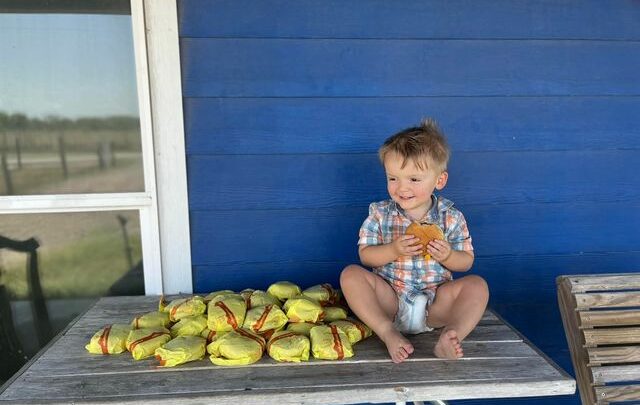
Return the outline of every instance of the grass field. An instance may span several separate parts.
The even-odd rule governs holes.
[[[129,270],[122,233],[113,212],[102,213],[15,215],[5,217],[5,221],[11,219],[14,223],[19,217],[36,222],[46,230],[34,234],[42,245],[38,250],[40,280],[46,298],[96,297],[104,295],[115,281]],[[0,254],[0,283],[5,285],[15,299],[28,298],[27,269],[27,255],[3,250]],[[132,259],[134,266],[141,258],[141,247],[137,212],[128,212],[129,222],[129,244],[132,250]],[[41,222],[50,222],[45,226]],[[15,238],[27,239],[23,236]]]

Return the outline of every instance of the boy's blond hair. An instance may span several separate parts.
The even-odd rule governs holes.
[[[409,159],[421,170],[428,169],[433,169],[438,175],[446,170],[450,154],[450,150],[448,144],[444,135],[439,128],[435,120],[428,118],[422,121],[420,126],[408,128],[395,134],[387,139],[379,150],[379,157],[383,166],[386,155],[391,152],[395,152],[404,158],[402,165],[403,169]]]

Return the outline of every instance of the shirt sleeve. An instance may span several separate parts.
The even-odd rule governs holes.
[[[448,225],[447,239],[453,250],[462,251],[473,251],[472,241],[464,215],[460,211],[453,209],[447,213],[447,222],[452,225]]]
[[[381,232],[381,216],[376,203],[371,203],[369,207],[369,215],[363,223],[359,231],[359,236],[358,245],[379,245],[383,244],[383,240]]]

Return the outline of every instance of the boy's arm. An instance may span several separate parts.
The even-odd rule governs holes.
[[[444,267],[451,271],[458,272],[464,272],[468,271],[472,267],[474,260],[474,255],[473,251],[461,251],[451,250],[451,253],[447,259],[441,262]]]
[[[428,245],[427,250],[430,255],[444,267],[451,271],[460,272],[466,272],[471,268],[474,261],[474,255],[473,250],[453,250],[448,242],[441,240],[432,240]]]
[[[361,262],[366,266],[373,267],[379,267],[387,264],[395,260],[400,256],[411,256],[419,254],[422,250],[422,246],[419,242],[419,239],[412,235],[404,235],[399,237],[391,243],[379,245],[360,245],[358,250]]]

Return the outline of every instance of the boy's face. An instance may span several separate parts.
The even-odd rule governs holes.
[[[408,160],[403,168],[404,158],[395,152],[390,152],[385,157],[384,164],[387,180],[387,186],[390,197],[399,204],[411,219],[418,220],[424,216],[430,207],[431,203],[431,195],[435,189],[440,190],[445,186],[447,179],[447,172],[436,173],[433,169],[434,164],[427,168],[419,169],[412,160]]]

